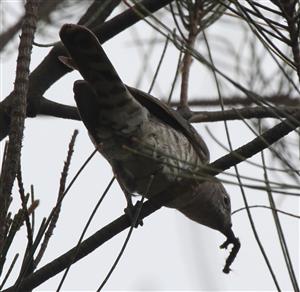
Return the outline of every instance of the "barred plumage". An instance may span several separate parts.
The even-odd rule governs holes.
[[[60,36],[72,59],[85,81],[76,81],[74,85],[75,98],[80,115],[94,143],[103,156],[108,160],[112,167],[118,181],[125,192],[143,194],[149,198],[157,196],[163,196],[170,192],[176,194],[175,199],[165,205],[177,209],[191,219],[221,232],[230,239],[226,244],[235,242],[238,251],[239,246],[231,228],[231,210],[229,196],[220,181],[216,178],[199,180],[194,176],[198,175],[203,165],[207,164],[209,160],[209,151],[201,136],[176,112],[153,97],[123,84],[97,39],[88,29],[77,25],[64,25],[60,32]],[[154,178],[149,191],[146,192],[151,174]]]

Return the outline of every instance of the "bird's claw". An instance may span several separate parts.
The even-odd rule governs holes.
[[[139,225],[142,226],[143,226],[143,220],[141,219],[139,219],[139,214],[142,206],[142,202],[138,201],[137,202],[134,206],[132,203],[127,205],[127,206],[124,210],[125,213],[128,217],[131,223],[131,225],[135,227],[136,229]]]

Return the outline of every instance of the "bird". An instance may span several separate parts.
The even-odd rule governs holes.
[[[70,56],[61,59],[65,64],[78,70],[84,79],[75,81],[73,89],[78,111],[92,141],[97,149],[111,165],[115,176],[126,197],[128,206],[132,208],[131,198],[132,194],[138,194],[152,200],[170,198],[164,201],[164,206],[176,209],[190,219],[222,233],[228,238],[220,248],[227,248],[229,244],[233,244],[232,251],[226,262],[223,272],[229,273],[231,265],[240,247],[240,241],[234,234],[232,229],[230,196],[219,179],[206,175],[204,170],[209,162],[210,156],[209,149],[200,134],[193,128],[191,124],[176,111],[158,99],[142,91],[124,84],[106,54],[94,33],[84,26],[72,24],[64,24],[60,31],[60,38]]]

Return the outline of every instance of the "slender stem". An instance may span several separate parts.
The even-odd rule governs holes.
[[[0,250],[2,249],[3,243],[5,238],[6,219],[9,206],[11,199],[11,191],[16,175],[18,164],[20,160],[24,127],[24,123],[26,116],[26,98],[29,85],[29,68],[31,56],[32,45],[37,22],[37,16],[39,0],[28,0],[25,6],[25,14],[20,41],[14,90],[13,93],[11,108],[9,141],[8,145],[6,158],[3,164],[3,170],[1,174],[0,181]]]

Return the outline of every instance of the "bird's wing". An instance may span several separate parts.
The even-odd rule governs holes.
[[[141,135],[142,125],[148,121],[148,111],[138,102],[133,98],[124,84],[104,51],[97,38],[91,31],[82,26],[70,24],[64,24],[60,31],[60,37],[68,52],[83,78],[91,85],[95,94],[91,93],[91,97],[90,102],[96,106],[98,110],[92,110],[99,113],[94,120],[97,131],[97,139],[98,143],[116,134],[123,138]],[[89,116],[82,113],[83,110],[88,112],[89,108],[84,106],[79,102],[78,106],[82,116]],[[60,60],[64,63],[71,61],[61,57]],[[90,125],[91,120],[87,119]],[[81,95],[75,100],[79,100]]]
[[[98,97],[97,102],[103,107],[115,108],[119,104],[125,104],[124,107],[128,104],[127,108],[135,108],[135,111],[130,110],[131,113],[134,113],[133,125],[131,128],[144,117],[141,106],[140,108],[129,95],[127,97],[126,87],[137,102],[147,109],[150,113],[161,121],[184,134],[192,145],[203,163],[209,162],[209,151],[201,136],[197,132],[180,114],[168,106],[152,96],[134,88],[126,86],[121,80],[97,39],[91,31],[83,27],[69,24],[63,26],[60,32],[60,36],[63,42],[70,54],[82,76],[91,84],[95,92]],[[65,58],[59,58],[63,63],[72,65],[70,61]],[[115,98],[102,98],[100,97],[113,96]],[[112,118],[110,113],[107,119]]]
[[[148,111],[162,122],[181,132],[185,135],[196,151],[200,157],[203,162],[208,163],[210,158],[210,154],[207,146],[203,139],[190,123],[186,120],[176,111],[158,99],[142,91],[132,87],[127,86],[128,90],[139,103],[145,107]]]

